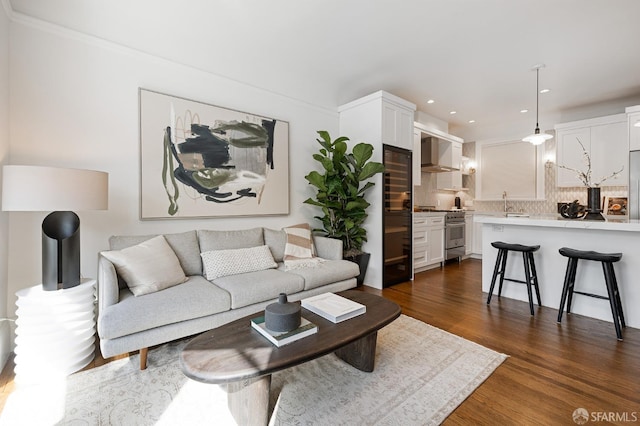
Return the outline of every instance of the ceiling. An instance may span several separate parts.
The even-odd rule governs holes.
[[[540,72],[540,87],[552,90],[540,96],[540,128],[552,128],[552,124],[543,122],[573,110],[585,110],[601,104],[633,105],[640,102],[640,2],[636,0],[321,0],[108,0],[9,0],[12,17],[45,21],[312,104],[332,108],[382,89],[417,104],[419,110],[449,123],[452,133],[472,135],[474,128],[500,125],[506,122],[526,122],[529,134],[535,123],[536,82],[533,67],[541,62],[547,65]]]

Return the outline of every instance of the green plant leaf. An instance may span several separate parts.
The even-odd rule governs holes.
[[[318,172],[317,171],[313,171],[306,175],[305,178],[309,183],[318,188],[322,190],[326,190],[327,188],[324,181],[324,177]]]
[[[361,168],[365,163],[367,161],[372,157],[373,151],[373,146],[369,144],[361,142],[355,145],[352,151],[355,160]]]
[[[359,180],[363,181],[370,178],[376,174],[384,172],[385,168],[382,163],[374,162],[370,162],[365,164],[360,173],[358,177]]]

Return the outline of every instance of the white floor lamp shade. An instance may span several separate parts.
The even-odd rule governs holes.
[[[54,290],[73,287],[80,283],[80,219],[70,210],[105,210],[108,206],[108,174],[104,172],[87,170],[36,166],[8,165],[3,167],[2,196],[2,210],[7,211],[54,211],[44,219],[42,226],[42,282],[44,290]]]

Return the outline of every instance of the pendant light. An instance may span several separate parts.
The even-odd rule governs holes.
[[[538,120],[539,100],[539,69],[545,67],[545,64],[540,64],[533,67],[536,72],[536,125],[534,133],[530,135],[523,138],[522,141],[531,143],[533,145],[539,145],[552,138],[553,136],[549,134],[540,132]]]

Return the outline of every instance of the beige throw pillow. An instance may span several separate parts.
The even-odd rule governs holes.
[[[100,253],[113,263],[118,273],[124,280],[134,296],[138,296],[151,293],[185,282],[187,279],[176,255],[163,236],[159,235],[141,243],[121,250],[107,251]]]
[[[268,245],[254,247],[223,250],[212,250],[201,253],[206,279],[211,280],[225,276],[276,268],[277,264],[274,260]]]

